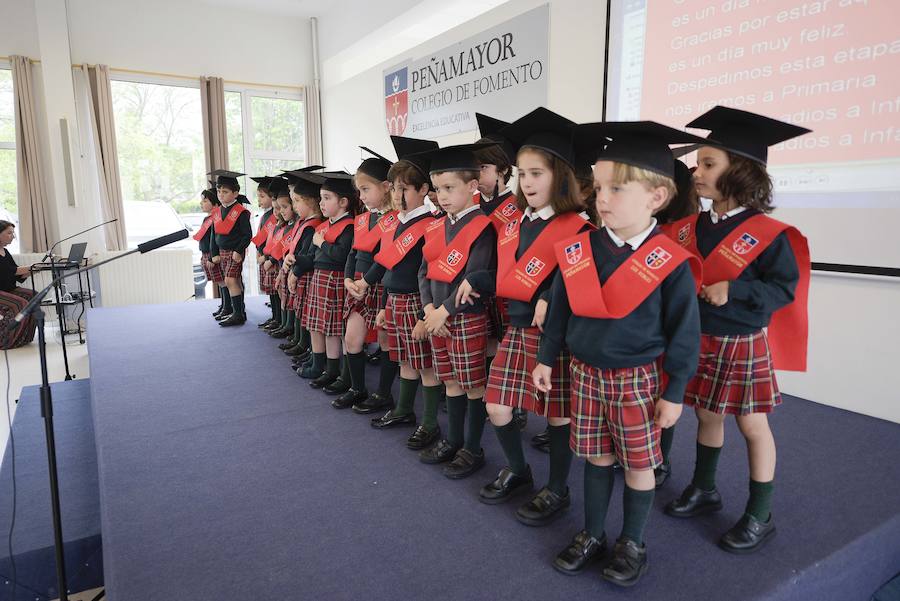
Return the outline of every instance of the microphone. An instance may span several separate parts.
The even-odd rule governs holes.
[[[61,243],[68,240],[93,230],[98,228],[119,221],[115,218],[108,221],[91,227],[87,229],[62,239],[53,244],[47,252],[41,262],[47,258],[52,257],[52,253],[55,248]]]
[[[187,229],[183,229],[138,245],[138,247],[121,254],[109,258],[94,264],[64,273],[52,280],[46,287],[36,294],[20,312],[6,324],[6,330],[12,330],[27,317],[42,300],[51,289],[64,279],[73,276],[78,275],[129,255],[137,253],[145,253],[188,237],[189,233]]]

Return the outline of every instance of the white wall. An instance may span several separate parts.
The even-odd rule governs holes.
[[[37,27],[35,17],[34,0],[0,0],[0,56],[22,55],[23,56],[36,57],[38,53]]]

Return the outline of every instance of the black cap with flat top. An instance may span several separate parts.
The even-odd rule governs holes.
[[[515,156],[522,148],[531,147],[547,152],[559,158],[574,168],[573,128],[576,123],[543,107],[539,107],[500,130],[499,134],[509,141],[510,147]]]
[[[510,164],[515,162],[516,147],[508,141],[509,140],[500,133],[504,128],[508,127],[511,123],[480,113],[476,113],[476,118],[480,134],[483,139],[488,139],[498,143],[501,149],[507,157]]]
[[[479,143],[448,146],[410,155],[406,160],[413,160],[420,165],[430,174],[452,171],[480,171],[480,163],[476,155],[476,151],[498,145],[494,142],[488,143]]]
[[[388,173],[392,164],[392,161],[370,149],[364,146],[360,146],[360,149],[373,156],[364,159],[356,171],[362,173],[378,181],[386,181]]]
[[[408,157],[414,155],[438,148],[438,143],[431,140],[424,140],[391,135],[390,137],[394,148],[399,160],[404,160],[409,162],[414,166],[428,179],[428,172],[427,165],[423,165],[418,162],[416,156],[411,159]]]
[[[812,130],[750,112],[723,106],[716,106],[687,124],[686,127],[709,130],[710,132],[703,145],[716,147],[758,162],[764,165],[767,163],[768,147],[811,132]]]
[[[334,171],[332,172],[326,172],[319,174],[323,179],[321,186],[321,190],[326,190],[334,193],[342,197],[351,197],[355,195],[356,191],[353,182],[353,176],[345,171]]]
[[[246,174],[223,169],[216,169],[206,174],[215,177],[216,186],[221,185],[227,185],[235,187],[239,186],[237,178],[244,176]]]

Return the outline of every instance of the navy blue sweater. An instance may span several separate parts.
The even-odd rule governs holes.
[[[215,234],[215,246],[220,250],[235,251],[243,256],[251,241],[252,235],[250,216],[250,211],[243,211],[229,233],[227,234]],[[231,207],[222,206],[215,210],[220,210],[222,219],[225,219]]]
[[[314,265],[315,269],[338,271],[343,271],[346,263],[347,257],[352,247],[353,241],[354,229],[352,223],[354,217],[348,214],[334,223],[336,224],[347,220],[351,220],[351,225],[346,227],[333,244],[324,240],[315,252]]]
[[[663,368],[670,381],[660,397],[674,403],[681,403],[687,383],[695,374],[699,358],[700,342],[700,323],[697,297],[690,267],[685,263],[675,269],[632,313],[621,319],[597,319],[573,315],[562,275],[557,272],[553,283],[550,303],[538,354],[539,362],[551,366],[565,343],[575,358],[596,368],[608,369],[638,367],[652,362],[665,353]],[[602,285],[614,272],[634,252],[628,244],[618,249],[604,228],[589,234],[594,261],[598,268]],[[645,243],[658,233],[658,228],[646,238]]]
[[[729,283],[727,304],[717,307],[700,300],[701,329],[703,333],[718,336],[752,334],[768,325],[773,312],[791,303],[799,280],[799,269],[786,234],[781,233],[773,241],[737,278]],[[713,225],[709,212],[702,213],[698,219],[696,231],[698,249],[703,257],[707,257],[723,239],[749,218],[760,213],[755,210],[749,209]]]

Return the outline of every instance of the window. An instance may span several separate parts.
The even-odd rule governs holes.
[[[14,102],[12,75],[11,69],[0,68],[0,220],[10,221],[18,226],[17,193],[17,181],[15,138]],[[8,248],[13,253],[18,253],[20,249],[18,236]]]

